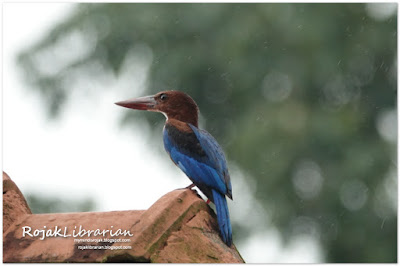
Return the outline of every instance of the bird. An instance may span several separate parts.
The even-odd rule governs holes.
[[[183,92],[175,90],[168,91],[162,91],[154,95],[141,97],[118,102],[115,104],[126,108],[156,112],[160,112],[167,118],[163,130],[163,139],[164,147],[171,159],[188,177],[193,183],[188,188],[197,187],[209,200],[214,203],[216,208],[218,225],[221,237],[224,243],[228,246],[232,246],[232,230],[226,196],[232,200],[232,187],[225,157],[223,150],[213,136],[206,131],[198,127],[199,108],[195,102],[190,96]]]

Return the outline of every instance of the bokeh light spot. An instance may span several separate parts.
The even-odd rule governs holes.
[[[368,196],[368,188],[365,184],[365,183],[359,180],[354,179],[346,182],[341,186],[339,194],[340,194],[340,199],[342,203],[345,208],[351,211],[356,211],[362,208],[365,204],[367,200]]]
[[[316,197],[320,193],[322,186],[323,182],[323,178],[321,174],[321,170],[319,166],[313,161],[309,160],[301,161],[295,169],[292,180],[296,193],[300,198],[305,199],[310,199]]]
[[[377,129],[382,138],[390,142],[396,142],[397,140],[397,114],[395,109],[390,109],[392,110],[385,110],[378,114],[376,124]]]
[[[397,3],[367,3],[366,6],[366,10],[368,15],[376,20],[381,21],[385,20],[396,14],[397,8]]]
[[[278,72],[273,71],[266,75],[262,83],[262,93],[264,97],[268,100],[272,102],[280,102],[286,99],[290,94],[292,90],[292,83],[288,75]]]

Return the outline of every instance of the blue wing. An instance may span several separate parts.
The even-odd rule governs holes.
[[[166,126],[163,135],[165,149],[169,153],[171,158],[174,162],[193,182],[197,186],[211,199],[214,197],[201,188],[205,188],[206,190],[213,189],[224,195],[228,195],[232,199],[232,192],[230,179],[226,164],[226,159],[220,147],[214,138],[206,131],[197,129],[197,128],[189,124],[193,132],[182,132],[172,126]]]
[[[225,156],[221,148],[217,142],[213,137],[213,136],[206,131],[205,130],[201,130],[194,126],[190,124],[189,125],[195,134],[200,143],[201,146],[207,155],[212,166],[218,173],[219,177],[223,180],[227,188],[227,193],[222,193],[227,195],[232,199],[232,189],[230,180],[230,176],[227,168]]]
[[[174,162],[193,182],[209,199],[215,203],[219,228],[222,239],[229,247],[232,243],[232,230],[229,216],[229,212],[225,196],[226,195],[232,199],[232,195],[230,178],[226,164],[226,160],[221,148],[213,137],[207,131],[200,130],[189,123],[190,128],[180,130],[167,122],[164,128],[163,136],[165,148]]]

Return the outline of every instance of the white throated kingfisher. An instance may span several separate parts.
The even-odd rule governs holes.
[[[198,114],[199,110],[197,105],[191,97],[184,93],[179,91],[164,91],[151,96],[142,97],[119,102],[115,104],[128,108],[163,113],[166,117],[166,122],[163,131],[163,139],[165,149],[174,163],[186,174],[193,183],[190,187],[197,186],[216,206],[218,224],[222,240],[230,247],[232,243],[232,232],[226,196],[232,199],[232,188],[224,154],[221,148],[215,139],[206,131],[198,128]]]

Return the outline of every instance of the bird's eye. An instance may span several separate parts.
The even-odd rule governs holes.
[[[160,97],[161,100],[163,101],[167,99],[167,95],[165,94],[161,94]]]

